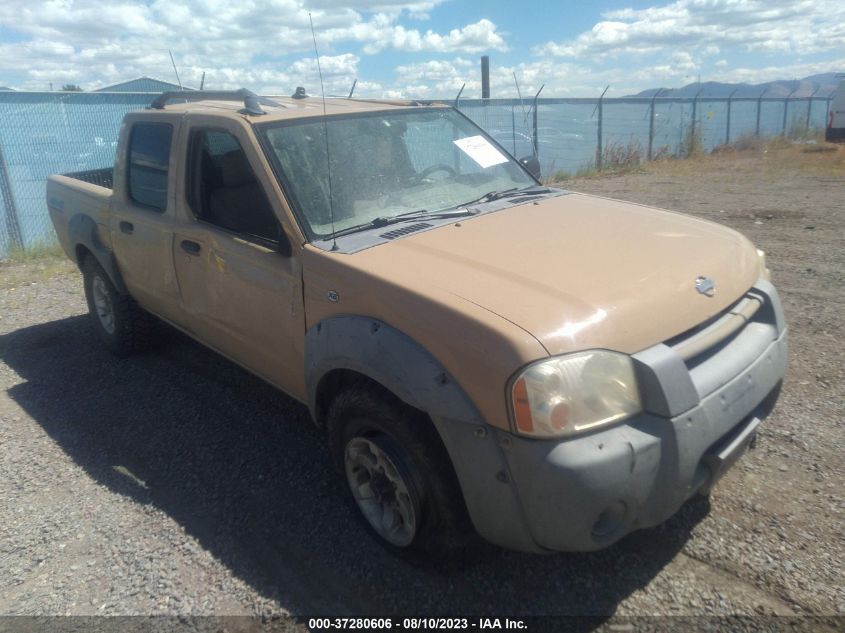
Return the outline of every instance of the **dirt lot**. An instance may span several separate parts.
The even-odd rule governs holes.
[[[452,561],[412,561],[387,555],[352,517],[343,490],[325,456],[322,437],[308,422],[306,410],[223,359],[168,329],[158,350],[133,359],[116,361],[95,342],[86,320],[78,272],[52,259],[0,267],[0,614],[24,614],[479,614],[695,615],[708,614],[845,614],[845,520],[843,342],[845,333],[845,147],[833,152],[806,152],[809,146],[744,152],[655,165],[640,173],[569,181],[567,188],[682,210],[737,228],[766,250],[775,281],[782,292],[791,333],[791,365],[780,405],[762,428],[759,443],[718,486],[709,502],[696,499],[664,526],[634,534],[608,550],[590,554],[529,556],[480,545]]]

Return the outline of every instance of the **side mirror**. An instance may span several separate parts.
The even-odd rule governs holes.
[[[539,160],[535,154],[530,156],[524,157],[518,160],[538,181],[541,180],[541,168]]]

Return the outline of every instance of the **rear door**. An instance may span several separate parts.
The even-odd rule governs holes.
[[[184,321],[189,331],[204,342],[296,397],[304,397],[303,363],[304,317],[299,249],[291,249],[279,198],[273,192],[266,165],[247,129],[237,121],[197,116],[191,118],[185,129],[186,171],[180,198],[180,219],[174,232],[173,253]]]
[[[121,132],[123,150],[116,160],[114,176],[115,181],[112,213],[109,228],[116,260],[124,281],[131,295],[146,309],[170,320],[176,320],[179,314],[179,295],[173,267],[172,242],[175,223],[175,197],[172,184],[178,171],[173,149],[178,132],[180,119],[178,115],[161,114],[147,117],[128,116]]]

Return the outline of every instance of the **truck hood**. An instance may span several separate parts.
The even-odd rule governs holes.
[[[357,254],[370,271],[393,282],[425,292],[425,286],[434,286],[496,314],[533,335],[551,355],[589,348],[606,348],[631,354],[672,337],[717,314],[739,298],[757,279],[760,271],[756,248],[740,234],[720,225],[676,213],[599,197],[572,193],[479,216],[406,237]],[[715,281],[715,293],[711,297],[697,291],[696,280],[701,275]]]

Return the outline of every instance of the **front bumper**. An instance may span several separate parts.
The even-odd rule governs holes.
[[[622,426],[564,442],[533,441],[514,437],[505,455],[532,537],[541,548],[552,550],[592,550],[605,547],[635,529],[657,525],[667,519],[696,492],[708,489],[738,457],[752,439],[757,426],[775,403],[787,356],[785,331],[755,362],[739,375],[683,414],[669,419],[643,413]]]
[[[659,345],[634,355],[645,411],[623,423],[599,432],[564,440],[532,440],[497,430],[489,432],[499,459],[484,442],[461,439],[457,425],[435,421],[453,458],[472,520],[481,535],[502,546],[529,551],[580,551],[604,548],[633,530],[656,525],[671,517],[690,496],[708,490],[753,441],[758,424],[767,416],[777,398],[787,363],[787,334],[778,295],[771,283],[760,281],[752,291],[765,297],[765,307],[755,322],[749,323],[737,336],[694,366],[686,364],[667,345]],[[496,468],[495,483],[488,478]],[[476,451],[470,460],[467,451]]]

